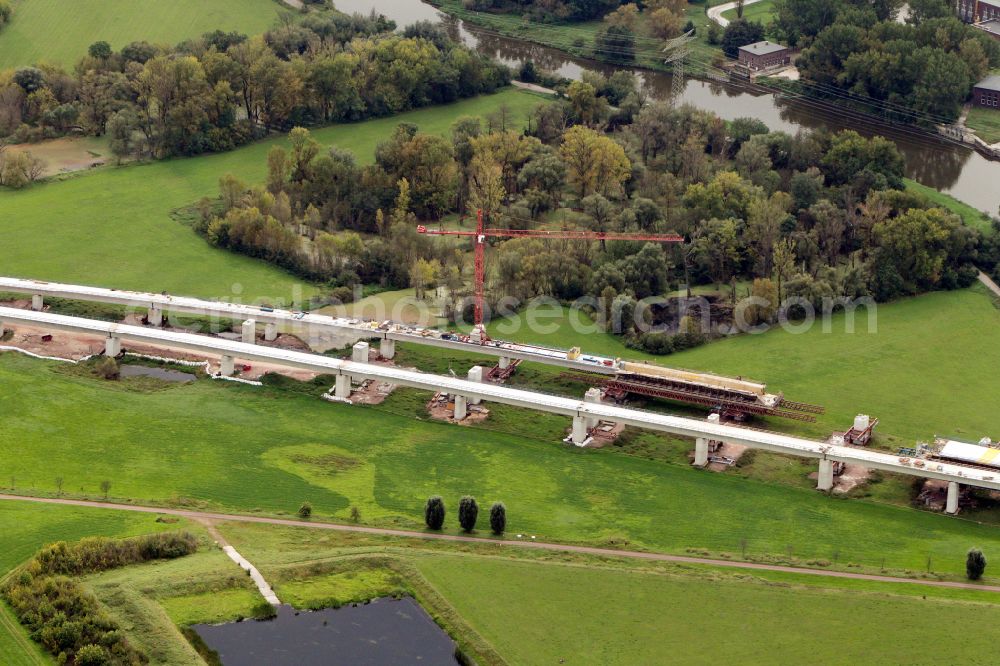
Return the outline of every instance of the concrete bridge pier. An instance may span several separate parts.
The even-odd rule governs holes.
[[[471,367],[467,374],[468,381],[473,382],[482,383],[483,379],[483,368],[479,365]],[[481,398],[470,398],[471,403],[477,405],[481,403]]]
[[[501,370],[505,370],[510,366],[511,360],[509,357],[501,356],[498,361],[498,366]]]
[[[342,374],[343,375],[337,375],[334,391],[335,397],[345,400],[349,399],[352,389],[352,381],[351,376]]]
[[[467,398],[464,396],[455,395],[454,398],[454,418],[457,422],[463,419],[468,415],[467,402]]]
[[[574,445],[579,446],[585,446],[588,436],[587,417],[578,415],[573,417],[571,440]]]
[[[706,438],[696,438],[695,443],[695,452],[693,465],[697,467],[706,467],[708,464],[708,444],[709,440]]]
[[[956,482],[949,482],[948,486],[945,513],[953,515],[958,514],[959,495],[960,485]]]
[[[584,398],[585,402],[600,404],[602,401],[602,392],[600,388],[592,387],[586,391]],[[590,429],[595,428],[599,423],[599,418],[595,416],[586,417],[587,428]]]
[[[255,344],[256,340],[256,321],[251,319],[243,322],[241,332],[242,338],[242,342],[248,344]]]
[[[121,353],[121,340],[119,337],[111,336],[105,339],[105,356],[113,358],[118,357]]]
[[[277,324],[272,322],[265,325],[264,340],[270,342],[275,341],[278,335],[278,329]]]
[[[4,337],[5,331],[4,324],[2,320],[0,320],[0,338]]]
[[[42,311],[44,304],[44,300],[42,294],[33,294],[32,297],[32,302],[31,309],[35,311]]]
[[[163,320],[163,312],[161,308],[155,306],[148,308],[147,317],[149,325],[158,327],[162,326]]]
[[[380,341],[379,350],[379,355],[383,358],[389,360],[393,359],[395,355],[395,339],[384,338]]]
[[[220,375],[228,377],[235,374],[235,360],[233,356],[229,355],[223,355],[220,360],[220,369],[219,371]]]
[[[369,363],[369,352],[370,346],[368,342],[363,342],[363,341],[355,344],[352,349],[352,361],[356,363]]]
[[[828,492],[834,487],[834,461],[823,458],[819,460],[819,465],[817,483],[817,489]]]

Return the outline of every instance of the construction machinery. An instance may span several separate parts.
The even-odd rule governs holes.
[[[477,212],[476,230],[432,230],[421,224],[417,228],[418,233],[430,235],[473,237],[475,274],[474,283],[474,328],[470,337],[472,341],[481,344],[488,342],[490,338],[486,332],[483,323],[485,268],[485,247],[487,238],[531,238],[550,239],[597,240],[601,241],[618,240],[676,243],[683,242],[683,237],[676,234],[622,233],[616,232],[597,232],[585,230],[539,230],[485,229],[483,212],[480,208]]]

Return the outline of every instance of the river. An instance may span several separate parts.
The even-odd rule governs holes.
[[[853,123],[845,112],[827,110],[814,103],[779,99],[771,94],[762,94],[737,84],[688,80],[680,101],[714,112],[724,119],[752,116],[760,119],[773,129],[794,133],[800,129],[828,128],[833,129],[849,128],[868,135],[879,134],[894,140],[905,158],[907,176],[939,191],[946,192],[980,210],[996,215],[1000,204],[1000,162],[991,161],[967,147],[946,142],[925,133],[904,127],[878,123],[865,119]],[[561,51],[536,44],[501,36],[445,15],[432,6],[417,0],[334,0],[340,11],[366,13],[374,10],[394,20],[401,27],[420,20],[428,20],[445,23],[451,35],[480,52],[512,65],[531,58],[540,68],[571,78],[578,78],[584,70],[593,70],[608,73],[617,68],[610,65],[572,57]],[[663,100],[671,96],[672,81],[670,73],[636,70],[651,97]]]

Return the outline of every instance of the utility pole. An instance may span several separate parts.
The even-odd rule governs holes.
[[[668,40],[662,50],[666,55],[664,62],[671,65],[672,71],[671,75],[672,81],[670,104],[675,105],[683,93],[685,85],[685,62],[692,52],[691,43],[695,38],[693,29],[678,37]]]

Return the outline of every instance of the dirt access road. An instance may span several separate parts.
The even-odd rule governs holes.
[[[952,581],[934,581],[878,575],[834,571],[675,555],[519,540],[499,539],[412,531],[263,517],[122,504],[103,502],[0,494],[0,500],[21,501],[81,507],[98,508],[167,515],[187,518],[206,525],[220,521],[254,523],[281,526],[429,540],[486,544],[501,546],[643,560],[683,563],[741,569],[758,570],[892,583],[906,583],[926,586],[976,590],[1000,593],[1000,586]]]

